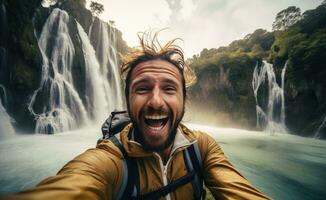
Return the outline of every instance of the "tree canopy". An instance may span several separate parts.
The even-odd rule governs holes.
[[[277,13],[276,18],[272,25],[273,30],[285,30],[289,28],[289,27],[293,25],[297,22],[302,19],[301,11],[300,8],[293,6],[291,6]]]
[[[92,1],[91,2],[90,7],[93,14],[97,15],[101,14],[104,10],[104,6],[102,4]]]

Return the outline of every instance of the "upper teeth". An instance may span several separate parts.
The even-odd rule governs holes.
[[[163,119],[167,117],[167,115],[151,116],[148,115],[144,117],[147,119],[151,119],[158,120]]]

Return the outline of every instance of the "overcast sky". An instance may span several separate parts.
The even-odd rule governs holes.
[[[159,30],[165,27],[170,29],[163,31],[160,37],[162,41],[178,37],[182,38],[184,42],[179,44],[183,47],[187,58],[197,54],[204,48],[216,48],[220,46],[225,46],[234,40],[239,39],[259,28],[270,30],[276,15],[281,10],[293,5],[301,8],[302,12],[308,9],[312,9],[321,4],[322,0],[93,0],[104,5],[105,11],[99,16],[105,21],[113,20],[117,28],[122,31],[124,40],[132,47],[138,45],[137,32],[142,32],[149,29]]]

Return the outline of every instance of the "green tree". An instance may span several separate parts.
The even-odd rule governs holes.
[[[96,15],[97,15],[101,14],[104,10],[104,6],[102,4],[92,1],[91,2],[90,6],[91,12]]]
[[[301,11],[300,8],[293,6],[291,6],[277,13],[276,18],[272,25],[272,29],[275,31],[276,30],[285,30],[289,28],[289,27],[293,25],[297,22],[302,19]]]

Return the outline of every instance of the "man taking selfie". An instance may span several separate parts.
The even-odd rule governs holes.
[[[190,130],[181,122],[184,115],[187,96],[187,89],[195,80],[194,75],[185,62],[182,49],[173,40],[162,46],[157,39],[157,33],[150,39],[145,33],[140,39],[140,47],[134,50],[124,58],[121,71],[125,79],[125,95],[130,122],[115,134],[105,138],[98,144],[96,148],[90,149],[75,158],[64,166],[57,175],[46,179],[34,188],[5,198],[6,199],[32,199],[49,200],[96,199],[100,200],[113,199],[158,199],[177,200],[200,199],[204,198],[203,182],[211,192],[215,199],[245,199],[250,200],[270,199],[254,188],[229,162],[215,139],[203,132]]]

